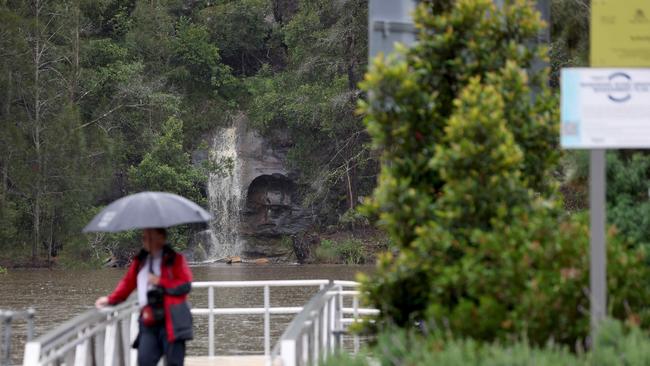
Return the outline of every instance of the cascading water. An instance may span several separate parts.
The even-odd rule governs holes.
[[[241,169],[237,151],[237,127],[219,129],[215,135],[211,149],[210,161],[216,166],[215,172],[210,174],[208,185],[208,195],[210,210],[214,217],[210,224],[212,240],[212,245],[207,254],[213,259],[217,259],[241,254],[241,245],[239,236],[240,212],[242,195],[240,181]]]

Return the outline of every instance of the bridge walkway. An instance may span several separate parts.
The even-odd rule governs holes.
[[[211,357],[207,356],[205,357],[187,357],[185,361],[185,365],[190,366],[266,366],[266,356],[215,356]]]
[[[358,283],[351,281],[309,280],[278,280],[272,281],[230,281],[196,282],[192,284],[193,289],[207,289],[208,308],[192,308],[195,323],[207,321],[208,335],[208,345],[207,356],[186,358],[186,364],[190,366],[226,366],[230,365],[251,366],[292,366],[317,365],[335,351],[343,349],[343,336],[347,326],[364,318],[378,315],[378,310],[359,308]],[[23,366],[136,366],[137,352],[130,347],[137,335],[138,327],[139,307],[134,299],[114,307],[100,310],[90,310],[27,343],[25,347]],[[263,317],[263,355],[229,356],[215,356],[215,316],[256,315]],[[263,291],[264,307],[216,308],[215,303],[215,290],[224,288],[258,288]],[[270,290],[276,287],[292,287],[315,288],[313,297],[305,304],[289,304],[295,306],[270,306]],[[272,350],[270,329],[271,315],[296,315]],[[359,347],[359,338],[353,334],[353,350],[357,351]]]

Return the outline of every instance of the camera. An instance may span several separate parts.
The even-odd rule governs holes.
[[[143,319],[146,325],[156,325],[164,323],[165,315],[163,301],[164,291],[162,287],[158,286],[154,286],[147,291],[147,309],[143,309]]]

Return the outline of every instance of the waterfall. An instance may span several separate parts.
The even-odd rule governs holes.
[[[241,243],[239,237],[240,213],[242,196],[240,180],[241,176],[241,163],[238,158],[237,145],[237,126],[217,130],[211,148],[210,161],[217,167],[209,176],[208,189],[209,206],[214,219],[210,222],[212,245],[207,254],[214,260],[228,256],[239,255],[241,251]]]

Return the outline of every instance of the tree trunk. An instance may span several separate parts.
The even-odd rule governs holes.
[[[32,265],[36,265],[37,255],[37,250],[40,245],[40,208],[41,210],[40,201],[41,197],[40,196],[40,192],[36,191],[35,197],[34,208],[34,217],[33,221],[34,235],[34,241],[32,247]]]
[[[347,194],[349,206],[348,204],[348,209],[353,210],[356,206],[356,194],[355,190],[356,182],[354,168],[350,166],[350,162],[348,160],[346,163],[346,176],[347,188],[348,194]]]
[[[1,197],[3,204],[4,202],[8,188],[8,167],[11,157],[10,153],[5,160],[4,158],[1,164],[2,168],[2,197]]]
[[[73,73],[72,82],[70,88],[70,95],[69,97],[70,103],[74,103],[78,85],[79,73],[80,35],[79,29],[80,25],[79,26],[80,11],[78,3],[75,6],[74,16],[75,18],[74,37],[73,62]]]
[[[40,1],[36,0],[35,4],[36,8],[35,13],[35,31],[36,35],[35,39],[34,60],[34,128],[33,139],[36,158],[36,174],[34,194],[33,220],[34,234],[34,239],[32,247],[32,263],[36,263],[38,249],[41,241],[40,232],[42,188],[41,175],[42,154],[40,141],[41,137],[40,124],[40,70],[40,61],[41,53],[39,21],[40,5]]]
[[[55,214],[54,209],[50,209],[50,224],[49,231],[48,246],[47,263],[48,267],[51,267],[52,263],[51,258],[52,260],[53,242],[53,231]]]
[[[11,111],[12,93],[13,89],[12,87],[13,75],[11,70],[9,71],[8,72],[8,84],[7,82],[8,88],[6,93],[5,112],[5,116],[9,116]]]

